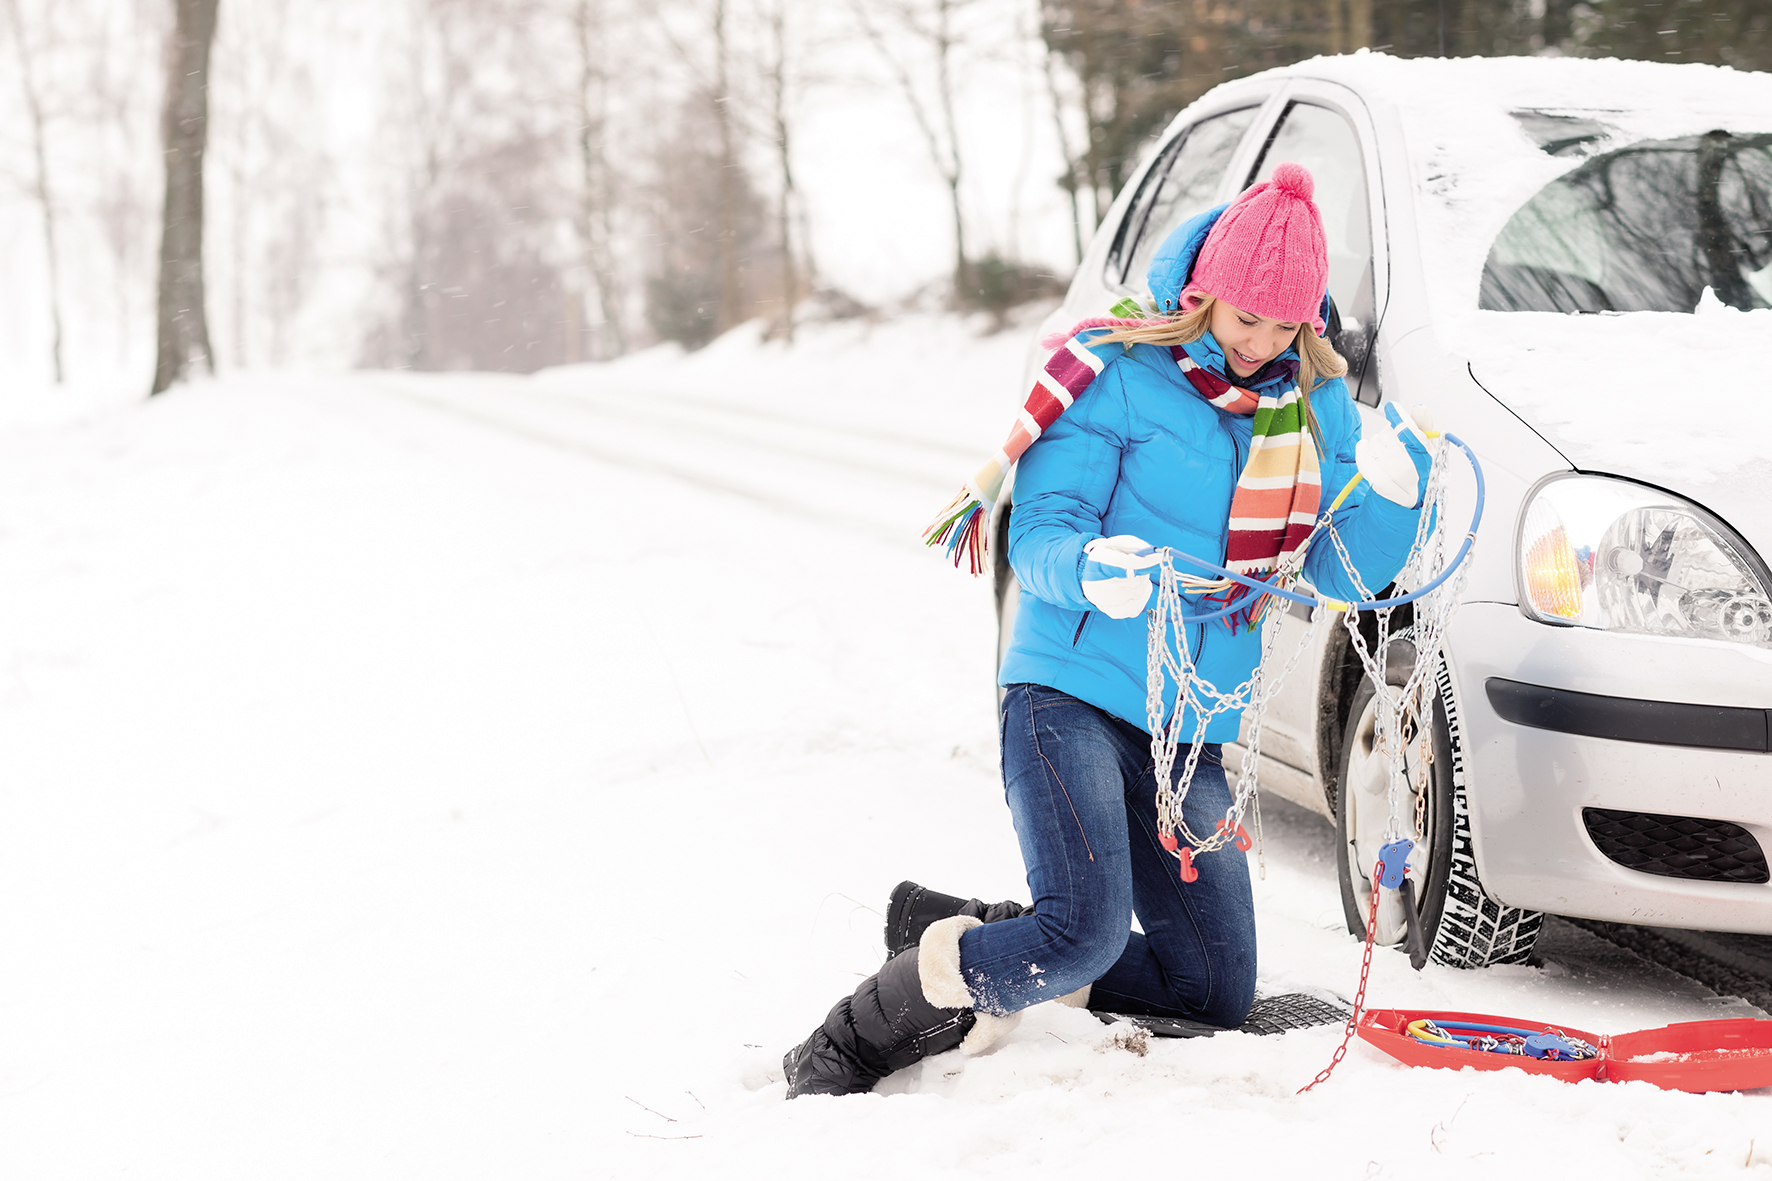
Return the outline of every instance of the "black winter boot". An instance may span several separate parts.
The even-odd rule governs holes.
[[[869,1091],[882,1077],[929,1056],[962,1047],[975,1054],[1013,1026],[1016,1018],[977,1013],[959,970],[959,935],[981,921],[967,915],[929,925],[920,943],[893,956],[875,976],[863,982],[852,995],[839,1001],[809,1038],[783,1057],[789,1099],[809,1094],[845,1095]]]
[[[925,930],[935,921],[957,915],[965,915],[988,923],[1033,913],[1033,908],[1012,900],[988,904],[976,899],[963,899],[933,891],[907,880],[895,887],[890,895],[885,926],[885,943],[889,958],[917,944]]]

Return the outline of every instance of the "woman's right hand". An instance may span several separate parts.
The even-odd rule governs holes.
[[[1113,537],[1095,538],[1084,546],[1085,561],[1081,573],[1081,588],[1084,595],[1097,609],[1115,619],[1131,618],[1143,612],[1154,587],[1148,571],[1160,563],[1160,557],[1150,544],[1133,535],[1118,535]]]

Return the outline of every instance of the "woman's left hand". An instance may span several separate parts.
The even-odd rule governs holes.
[[[1384,406],[1384,414],[1392,429],[1387,432],[1363,433],[1355,448],[1356,463],[1360,473],[1378,494],[1403,507],[1412,509],[1421,504],[1433,462],[1425,437],[1407,411],[1394,402]]]

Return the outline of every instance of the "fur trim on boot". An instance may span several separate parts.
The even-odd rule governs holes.
[[[983,924],[979,918],[957,915],[931,924],[925,931],[918,944],[918,967],[924,995],[930,1004],[943,1008],[973,1008],[973,998],[964,981],[960,968],[959,939],[964,932]]]
[[[969,1056],[981,1053],[1016,1027],[1020,1019],[1020,1014],[999,1015],[975,1010],[974,1000],[964,981],[960,968],[959,939],[964,932],[983,924],[981,919],[963,914],[934,922],[925,931],[918,945],[919,973],[926,1001],[938,1007],[974,1009],[976,1022],[960,1044],[961,1051]]]

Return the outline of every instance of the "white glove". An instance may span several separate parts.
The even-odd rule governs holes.
[[[1405,508],[1416,508],[1424,495],[1433,460],[1425,437],[1407,411],[1395,403],[1387,403],[1383,410],[1392,430],[1364,432],[1354,448],[1358,471],[1379,495]]]
[[[1148,543],[1133,535],[1095,538],[1086,544],[1083,551],[1087,559],[1081,573],[1083,594],[1098,610],[1115,619],[1131,618],[1143,612],[1153,590],[1153,584],[1147,570],[1160,564],[1160,557]]]

